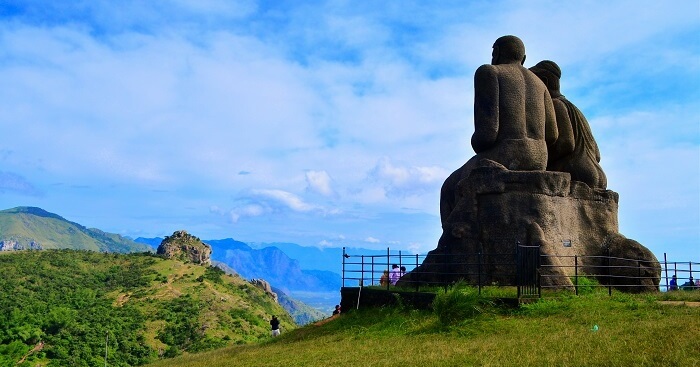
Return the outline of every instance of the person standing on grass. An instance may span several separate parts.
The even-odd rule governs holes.
[[[400,277],[400,269],[398,265],[394,264],[393,263],[392,268],[390,275],[390,281],[391,285],[395,285],[398,281]]]
[[[280,323],[276,316],[272,316],[272,318],[270,321],[271,329],[271,333],[272,337],[275,337],[280,335],[280,330],[279,325]]]

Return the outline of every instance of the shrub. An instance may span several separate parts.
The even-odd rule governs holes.
[[[594,293],[596,289],[601,285],[595,278],[591,278],[584,276],[578,276],[578,294],[582,295]],[[571,281],[575,284],[575,280],[572,277]]]
[[[450,325],[458,323],[466,319],[470,319],[478,316],[484,313],[489,306],[493,306],[492,302],[479,294],[477,289],[459,284],[457,284],[445,293],[438,293],[433,302],[433,308],[441,324],[446,325]]]

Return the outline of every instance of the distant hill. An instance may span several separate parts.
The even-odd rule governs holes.
[[[340,274],[342,271],[342,259],[343,251],[342,247],[330,247],[320,248],[312,246],[303,246],[293,243],[275,242],[273,243],[263,243],[249,244],[255,249],[259,249],[267,247],[276,247],[292,258],[298,261],[302,269],[313,270],[322,270],[329,271]],[[380,250],[376,250],[361,248],[348,247],[345,252],[352,255],[386,255],[386,249]],[[392,249],[391,254],[397,254],[397,251]]]
[[[276,314],[281,321],[283,330],[287,331],[295,327],[293,320],[271,296],[240,277],[227,275],[219,268],[169,260],[150,253],[122,254],[67,250],[21,251],[0,253],[0,311],[0,352],[0,366],[13,366],[28,353],[27,365],[52,365],[100,366],[104,365],[135,366],[187,352],[195,352],[235,344],[244,344],[269,338],[269,317]],[[106,341],[108,345],[107,364],[104,360]],[[33,348],[38,348],[38,353],[29,353]]]
[[[117,234],[113,234],[92,228],[87,228],[77,223],[69,221],[58,215],[36,207],[18,207],[0,211],[0,251],[31,249],[64,249],[87,250],[101,252],[118,252],[122,253],[152,251],[150,247],[121,236]]]

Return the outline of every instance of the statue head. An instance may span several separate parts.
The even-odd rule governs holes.
[[[522,65],[524,62],[526,57],[525,52],[525,48],[522,40],[515,36],[509,35],[501,37],[496,40],[493,46],[492,60],[491,65],[505,64],[518,63]]]
[[[531,71],[541,79],[547,87],[550,92],[559,92],[560,86],[561,70],[559,66],[554,62],[549,60],[544,60],[529,68],[530,72]]]

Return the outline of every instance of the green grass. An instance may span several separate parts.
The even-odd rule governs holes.
[[[228,347],[204,353],[186,355],[148,365],[152,367],[295,366],[577,366],[700,366],[700,307],[661,304],[659,300],[700,301],[700,291],[634,295],[615,293],[610,297],[605,289],[578,297],[563,295],[516,308],[501,308],[473,291],[461,287],[442,294],[444,305],[436,307],[436,311],[420,311],[388,308],[355,310],[321,326],[310,325],[254,345]],[[478,304],[479,312],[452,313],[450,318],[441,320],[439,307]]]

